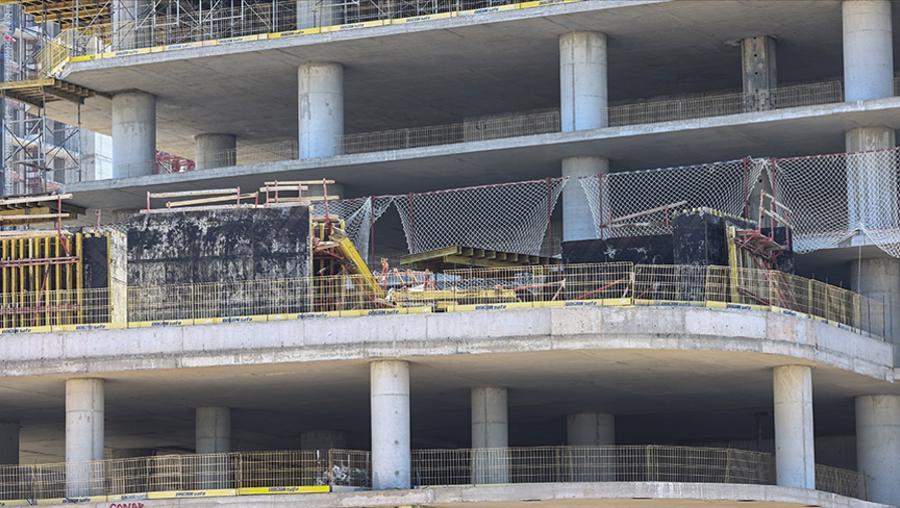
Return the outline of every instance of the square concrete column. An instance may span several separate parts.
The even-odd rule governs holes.
[[[233,487],[230,483],[230,457],[226,454],[231,451],[231,410],[227,407],[200,407],[195,409],[195,450],[198,455],[197,472],[199,483],[203,488],[212,489]]]
[[[472,477],[472,483],[477,484],[509,483],[508,433],[508,412],[507,391],[506,387],[488,386],[471,388]]]
[[[17,422],[0,422],[0,465],[15,465],[19,464],[19,458],[20,424]]]
[[[103,474],[99,464],[90,462],[103,460],[104,444],[104,384],[102,379],[85,378],[81,379],[71,379],[66,382],[66,436],[65,440],[66,464],[66,496],[71,497],[79,497],[91,495],[101,489]]]
[[[343,66],[337,63],[309,63],[299,67],[298,73],[299,137],[299,159],[337,156],[342,150],[344,129]]]
[[[565,132],[606,127],[608,122],[607,63],[607,40],[605,34],[594,32],[573,32],[562,35],[559,39],[560,63],[560,112],[561,130]]]
[[[373,361],[370,368],[372,465],[372,478],[373,488],[377,490],[390,489],[408,489],[411,485],[410,412],[409,381],[409,362],[394,360]]]
[[[900,506],[900,395],[869,395],[857,397],[855,401],[856,413],[856,434],[858,470],[866,483],[867,500],[890,505]]]
[[[762,111],[776,108],[777,69],[776,56],[776,40],[770,36],[762,35],[760,36],[746,38],[741,41],[743,90],[745,98],[745,111]]]
[[[613,415],[601,413],[580,413],[567,416],[567,443],[570,447],[571,481],[581,482],[588,481],[615,481],[616,475],[615,430],[615,419]]]
[[[843,52],[845,100],[849,101],[875,99],[894,96],[893,75],[893,61],[891,0],[843,0],[842,6]]]
[[[200,170],[214,168],[234,166],[236,163],[236,135],[228,134],[207,133],[194,136],[195,144],[195,169]]]
[[[815,467],[812,392],[812,370],[809,366],[791,365],[777,367],[773,369],[774,410],[777,486],[815,489]]]
[[[112,35],[113,50],[121,50],[148,47],[153,45],[151,28],[153,24],[151,18],[153,11],[153,0],[111,0],[111,13],[113,30]]]
[[[296,4],[297,16],[297,29],[313,28],[336,25],[342,24],[343,17],[340,7],[335,0],[297,0]]]
[[[562,160],[562,168],[561,175],[570,179],[562,190],[563,241],[574,241],[600,238],[593,213],[584,188],[579,179],[583,177],[601,177],[607,174],[609,167],[608,159],[601,157],[570,157]],[[601,179],[600,193],[603,195],[597,197],[600,206],[598,211],[603,223],[609,220],[608,214],[609,210],[608,189],[604,187]]]
[[[115,94],[112,101],[112,152],[113,178],[119,178],[152,175],[156,167],[156,97],[143,92],[132,91]]]

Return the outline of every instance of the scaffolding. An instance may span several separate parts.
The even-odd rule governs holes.
[[[28,14],[36,2],[26,2],[21,7],[1,4],[4,32],[2,59],[3,79],[0,88],[3,100],[2,115],[2,145],[3,180],[0,192],[4,196],[33,194],[58,190],[59,184],[77,176],[81,166],[80,125],[72,126],[56,122],[47,117],[47,104],[56,101],[66,101],[76,104],[79,125],[82,103],[94,95],[94,91],[51,77],[58,70],[57,53],[52,37],[56,35],[59,25],[50,21],[52,6],[64,3],[43,4],[44,14],[33,19]]]

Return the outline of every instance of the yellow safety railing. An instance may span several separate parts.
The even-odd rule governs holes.
[[[779,271],[691,265],[644,265],[621,262],[609,263],[460,269],[440,273],[420,272],[367,276],[356,275],[231,281],[137,287],[122,288],[54,292],[52,297],[39,293],[0,294],[0,313],[5,327],[0,333],[13,333],[155,326],[173,326],[331,317],[438,312],[451,312],[571,306],[628,306],[637,305],[684,306],[768,311],[821,320],[882,337],[890,333],[885,304],[839,287]]]

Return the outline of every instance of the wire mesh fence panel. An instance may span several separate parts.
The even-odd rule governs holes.
[[[238,488],[302,486],[329,484],[322,479],[327,478],[329,463],[327,452],[311,450],[298,451],[246,452],[234,455],[239,464],[237,471],[238,478],[237,483]]]
[[[412,458],[413,481],[416,486],[468,484],[569,482],[590,481],[662,481],[666,482],[770,484],[774,482],[774,460],[770,454],[743,450],[654,445],[612,445],[591,447],[580,446],[443,450],[414,450]]]
[[[614,173],[591,177],[583,177],[578,180],[584,190],[598,236],[602,238],[670,234],[674,212],[690,209],[703,208],[733,216],[739,216],[744,212],[754,182],[758,181],[762,168],[749,159],[738,160],[652,170]]]
[[[856,471],[817,464],[815,468],[815,489],[836,494],[859,499],[866,499],[865,484],[862,475]]]
[[[327,480],[332,486],[358,487],[365,488],[371,487],[371,452],[356,450],[343,450],[337,449],[328,451],[329,469],[321,480],[322,484]]]
[[[540,255],[543,241],[553,211],[566,180],[549,179],[473,187],[396,196],[394,202],[400,215],[410,254],[415,254],[454,245],[519,254]]]

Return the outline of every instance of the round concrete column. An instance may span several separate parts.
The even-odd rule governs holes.
[[[233,166],[236,164],[236,136],[231,134],[218,134],[209,133],[194,136],[195,144],[195,168],[199,170],[213,168]]]
[[[616,470],[616,456],[613,446],[615,442],[615,420],[613,415],[601,413],[580,413],[567,416],[567,445],[578,448],[572,450],[570,459],[571,481],[581,482],[590,481],[614,481]]]
[[[481,386],[471,388],[471,400],[472,466],[473,484],[501,483],[508,483],[508,468],[508,400],[506,387]]]
[[[151,38],[151,24],[149,18],[152,13],[153,5],[153,0],[111,0],[111,13],[113,30],[112,35],[113,49],[118,50],[132,49],[152,46],[153,42]]]
[[[96,470],[91,468],[89,461],[103,460],[104,444],[104,385],[102,379],[84,378],[86,379],[71,379],[66,382],[66,436],[65,441],[66,475],[66,492],[68,497],[77,497],[91,495],[92,475]]]
[[[856,433],[858,470],[866,481],[868,501],[900,506],[900,395],[873,395],[857,397],[855,402],[856,410]]]
[[[20,424],[17,422],[0,422],[0,464],[5,465],[15,465],[19,464],[19,444]]]
[[[342,18],[340,10],[335,4],[335,0],[297,0],[296,4],[297,16],[297,28],[299,29],[338,25],[342,23]]]
[[[861,152],[847,158],[848,223],[851,228],[864,226],[870,229],[894,228],[900,225],[900,216],[898,216],[898,196],[895,190],[897,185],[896,166],[893,157],[883,151],[895,147],[895,131],[887,127],[862,127],[849,130],[845,134],[845,144],[847,152]]]
[[[850,269],[851,289],[872,300],[861,307],[861,326],[871,332],[885,337],[894,344],[894,358],[895,364],[900,364],[900,348],[897,343],[900,336],[900,259],[886,257],[855,260],[850,263]]]
[[[565,132],[605,127],[608,123],[607,64],[607,42],[605,34],[594,32],[573,32],[562,35],[559,40],[560,52],[560,110],[561,130]]]
[[[812,391],[812,369],[807,366],[792,365],[777,367],[773,371],[776,466],[777,485],[781,486],[811,489],[815,489],[815,469]]]
[[[152,95],[141,92],[124,92],[114,95],[112,102],[112,150],[113,178],[120,178],[149,175],[154,173],[156,161],[156,98]]]
[[[570,178],[562,191],[563,237],[564,242],[599,238],[598,232],[587,196],[584,189],[579,180],[580,177],[597,177],[608,173],[609,163],[608,159],[601,157],[570,157],[562,160],[562,176]],[[609,208],[608,197],[608,189],[601,187],[603,195],[600,200],[601,216],[605,217],[608,213]]]
[[[299,158],[304,159],[335,156],[341,152],[344,123],[343,88],[343,66],[336,63],[311,63],[300,66],[298,73],[299,136]]]
[[[195,448],[197,454],[226,453],[231,451],[231,415],[230,408],[224,407],[198,407],[195,414]]]
[[[848,101],[874,99],[893,96],[893,60],[891,10],[891,0],[844,0],[842,6],[844,78],[845,90],[845,99]]]
[[[370,367],[371,408],[372,472],[373,488],[377,490],[390,489],[408,489],[411,485],[410,415],[409,396],[409,364],[404,361],[385,360],[373,362]]]

